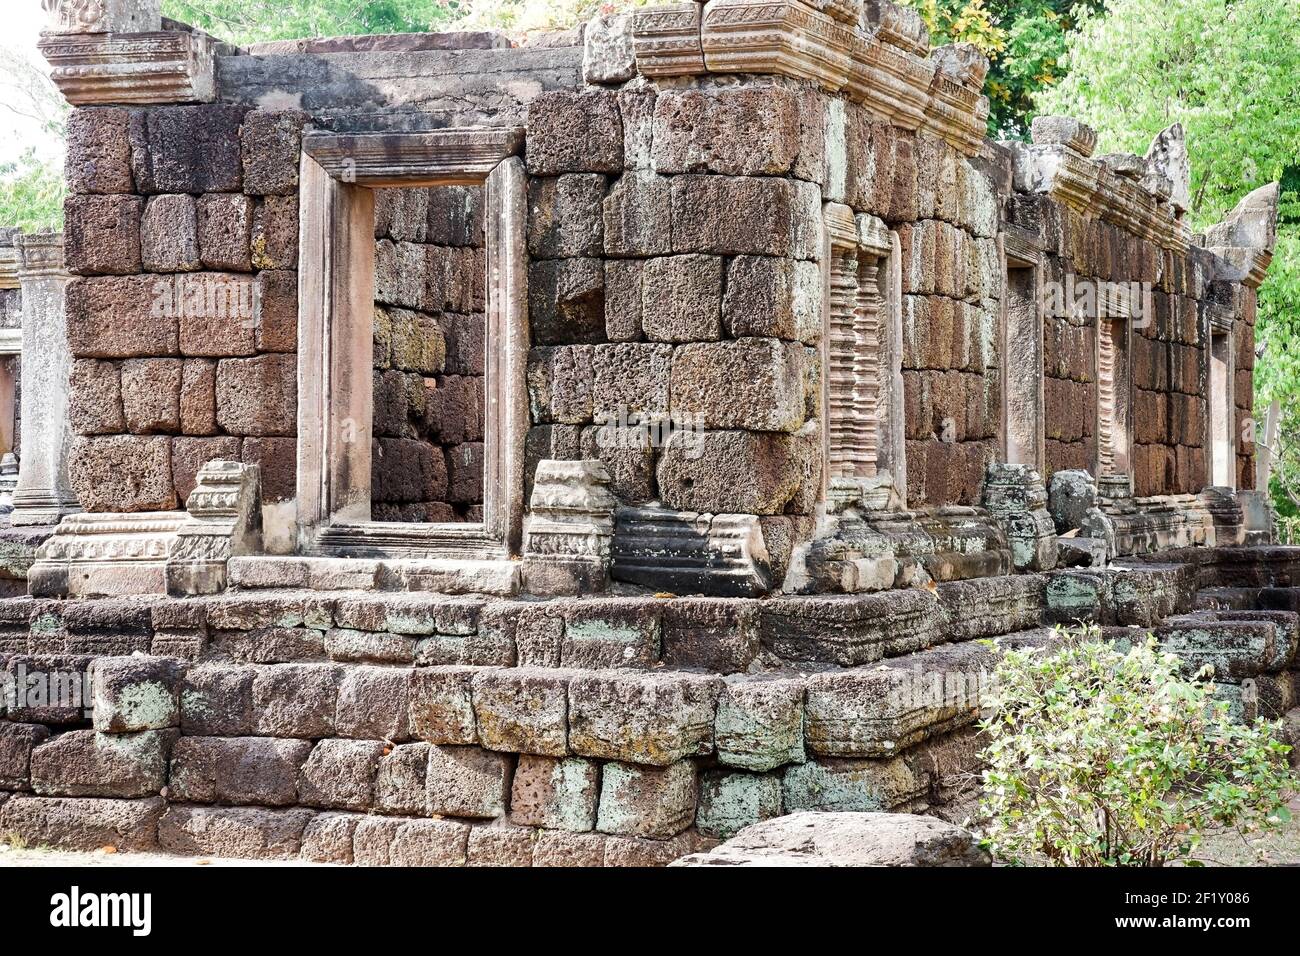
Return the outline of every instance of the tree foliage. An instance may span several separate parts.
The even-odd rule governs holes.
[[[1098,129],[1099,149],[1143,153],[1154,134],[1176,121],[1186,129],[1192,165],[1192,225],[1202,227],[1218,220],[1251,190],[1278,179],[1283,185],[1280,231],[1271,272],[1260,294],[1256,338],[1266,349],[1256,368],[1256,420],[1263,422],[1264,411],[1275,398],[1281,401],[1283,433],[1291,437],[1274,466],[1282,472],[1274,486],[1280,508],[1292,514],[1300,503],[1300,411],[1294,398],[1300,390],[1300,137],[1300,4],[1271,0],[1111,0],[1106,16],[1087,16],[1069,43],[1066,79],[1039,97],[1043,111],[1074,114]],[[1256,426],[1253,438],[1264,439],[1263,428]]]
[[[62,231],[65,182],[61,165],[42,160],[30,149],[18,161],[0,164],[0,226],[9,228],[17,227],[26,232]]]
[[[1219,831],[1247,832],[1288,821],[1284,795],[1293,785],[1287,746],[1277,741],[1281,725],[1260,720],[1248,726],[1233,721],[1229,702],[1217,699],[1207,671],[1194,681],[1182,677],[1179,658],[1161,652],[1152,637],[1129,648],[1103,641],[1095,628],[1068,636],[1060,651],[1020,650],[1005,653],[995,674],[995,691],[986,703],[992,713],[981,725],[987,739],[981,825],[991,851],[1005,863],[1068,866],[1160,866],[1174,860],[1193,860],[1204,836]]]
[[[437,31],[447,27],[465,11],[460,0],[163,0],[164,15],[197,27],[226,41],[238,44],[297,38]]]
[[[990,106],[989,135],[1001,138],[1023,137],[1033,114],[1034,95],[1062,79],[1065,69],[1063,60],[1069,38],[1082,14],[1101,11],[1105,0],[900,0],[904,5],[916,8],[930,29],[933,43],[970,42],[991,58],[986,88]]]

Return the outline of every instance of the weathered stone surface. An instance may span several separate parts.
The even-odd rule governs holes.
[[[458,817],[493,818],[503,816],[507,806],[513,757],[476,747],[459,747],[430,745],[428,757],[428,808],[431,813]]]
[[[408,866],[464,866],[467,859],[470,827],[465,824],[442,820],[365,817],[358,823],[354,837],[354,862],[359,865]]]
[[[479,738],[483,746],[492,750],[548,756],[565,756],[569,753],[567,687],[570,672],[541,668],[522,667],[503,671],[486,670],[476,676],[472,683],[472,697]]]
[[[654,171],[664,174],[711,172],[734,176],[780,175],[789,171],[799,150],[798,102],[793,91],[779,86],[749,86],[706,90],[665,90],[656,98],[653,140]]]
[[[537,831],[531,829],[495,826],[473,826],[469,833],[467,865],[471,867],[532,867],[534,846],[537,838]]]
[[[604,333],[604,266],[598,258],[571,258],[536,261],[529,266],[529,311],[534,341],[541,345],[559,345],[600,341]]]
[[[642,256],[665,255],[673,251],[672,230],[673,206],[670,179],[644,170],[625,173],[615,183],[603,203],[604,251],[608,256]]]
[[[726,292],[722,304],[723,319],[728,335],[734,338],[766,337],[813,342],[820,333],[822,298],[821,274],[816,264],[782,257],[738,256],[730,261],[727,269]]]
[[[800,345],[773,339],[746,338],[732,341],[683,345],[674,352],[671,379],[671,390],[675,412],[696,415],[705,428],[738,428],[762,432],[795,432],[805,421],[804,378],[805,351]]]
[[[697,799],[697,778],[694,764],[687,759],[663,767],[647,767],[624,763],[609,763],[603,766],[597,824],[599,832],[665,839],[673,836],[690,826],[694,819]]]
[[[677,598],[663,606],[661,621],[663,657],[665,663],[676,668],[698,668],[715,673],[723,674],[747,671],[760,650],[757,628],[757,609],[749,601],[705,598]]]
[[[297,858],[301,849],[303,832],[315,811],[305,808],[291,808],[272,810],[249,807],[170,806],[158,824],[158,840],[163,849],[188,856],[212,856],[251,859],[273,859],[288,860]]]
[[[514,824],[574,831],[590,831],[595,827],[599,776],[598,764],[578,758],[558,759],[526,755],[520,755],[514,775],[510,803],[510,820]]]
[[[297,193],[302,129],[308,115],[298,110],[254,110],[246,115],[240,133],[240,140],[245,194],[261,196],[287,196]]]
[[[298,774],[312,751],[312,744],[307,741],[254,737],[181,737],[173,748],[168,787],[168,798],[183,802],[288,806],[299,802]]]
[[[643,331],[648,339],[672,343],[717,340],[721,335],[722,259],[716,256],[682,255],[650,259],[645,263],[642,282],[643,294],[641,309]]]
[[[180,689],[180,704],[181,726],[184,734],[199,736],[238,736],[251,733],[253,724],[253,683],[256,673],[254,668],[233,666],[216,663],[204,663],[188,668]]]
[[[131,168],[130,111],[118,108],[76,109],[68,117],[65,168],[69,191],[74,194],[122,194],[134,192]]]
[[[146,851],[157,847],[158,822],[165,808],[164,801],[157,797],[134,800],[111,799],[35,797],[16,795],[0,804],[0,830],[16,835],[32,846],[49,845],[75,851],[94,851],[110,845],[121,851]]]
[[[804,761],[804,681],[795,678],[750,679],[735,678],[727,682],[719,696],[715,727],[715,743],[720,764],[754,771],[766,771],[790,763]]]
[[[179,726],[179,690],[184,668],[180,660],[158,657],[133,656],[102,658],[92,663],[91,672],[94,689],[94,706],[93,721],[95,729],[104,732],[119,733],[168,728]]]
[[[749,826],[725,844],[707,853],[692,855],[671,865],[680,866],[805,866],[986,867],[992,862],[970,831],[932,817],[903,814],[843,812],[829,813],[801,812]]]
[[[381,633],[372,633],[346,629],[336,628],[326,632],[325,643],[326,654],[333,660],[347,662],[410,664],[414,661],[416,639],[410,637]]]
[[[885,656],[901,654],[931,646],[940,640],[942,621],[936,596],[921,591],[893,591],[875,595],[779,598],[765,603],[760,610],[760,634],[765,648],[787,660],[814,661],[850,666],[874,662]]]
[[[374,805],[377,810],[387,813],[417,815],[425,814],[427,807],[427,777],[429,753],[429,745],[421,742],[386,748],[380,759],[374,785]]]
[[[408,691],[411,674],[410,670],[388,667],[363,666],[346,668],[340,681],[334,725],[336,733],[343,737],[384,740],[399,742],[410,738]]]
[[[136,186],[143,194],[174,193],[202,194],[240,191],[243,186],[240,131],[246,110],[239,106],[205,105],[155,108],[139,114],[139,120],[132,128],[132,164]]]
[[[74,360],[69,384],[69,412],[71,427],[76,435],[116,434],[126,430],[126,422],[123,414],[119,366],[111,362],[88,359]]]
[[[783,513],[804,487],[806,470],[812,471],[813,443],[803,437],[745,431],[681,431],[671,437],[662,452],[656,471],[658,487],[665,506],[682,511],[709,513],[737,513],[767,515]]]
[[[183,364],[179,400],[180,430],[187,435],[213,435],[217,432],[215,391],[216,373],[216,362],[201,360],[188,360]]]
[[[780,178],[705,175],[680,175],[671,179],[671,231],[673,251],[734,255],[795,256],[806,260],[819,257],[820,191],[814,186]]]
[[[672,350],[667,344],[649,343],[619,343],[593,347],[592,353],[592,419],[601,422],[631,421],[631,414],[639,415],[643,421],[662,418],[670,411],[668,379]]]
[[[124,413],[129,430],[135,434],[176,433],[180,426],[180,396],[182,376],[182,362],[178,359],[159,358],[155,359],[135,359],[124,362],[121,368],[121,387]]]
[[[145,271],[159,273],[193,272],[203,268],[200,254],[197,205],[193,196],[170,194],[150,197],[145,204],[141,220],[141,246],[142,264]]]
[[[75,439],[69,458],[69,478],[79,501],[85,511],[124,512],[175,509],[177,502],[171,478],[171,441],[165,437],[108,436]]]
[[[588,84],[619,84],[631,79],[637,73],[633,45],[633,18],[631,12],[619,15],[595,17],[585,25],[584,41],[583,76]]]
[[[353,849],[354,834],[359,823],[365,818],[360,814],[340,812],[324,812],[317,814],[307,822],[301,838],[300,858],[311,862],[349,865],[354,862]]]
[[[254,203],[250,197],[237,194],[214,194],[200,197],[197,204],[198,237],[202,262],[205,268],[222,271],[247,272],[252,270],[251,251],[251,240]]]
[[[330,736],[333,730],[340,675],[337,667],[321,664],[283,664],[258,668],[252,687],[254,723],[254,733],[284,737],[319,738]]]
[[[709,754],[713,748],[713,723],[720,682],[716,678],[684,674],[654,673],[612,673],[577,677],[569,685],[569,744],[575,753],[586,756],[664,766],[686,757]]]
[[[537,867],[603,867],[607,839],[602,835],[591,833],[579,833],[544,829],[537,832],[533,863]]]
[[[386,745],[377,741],[328,739],[319,741],[311,751],[310,756],[302,766],[298,781],[299,801],[308,806],[342,809],[363,810],[373,806],[376,775]]]
[[[645,338],[642,323],[642,307],[644,263],[640,260],[610,260],[605,263],[605,325],[606,337],[612,342],[635,342]]]
[[[528,246],[530,255],[539,258],[564,258],[602,255],[603,245],[603,224],[601,212],[605,189],[605,176],[597,174],[569,174],[551,178],[536,178],[529,182],[529,207]]]
[[[643,668],[652,666],[659,656],[660,632],[658,616],[641,601],[611,600],[581,601],[566,607],[564,613],[563,637],[559,646],[559,658],[561,666],[584,669],[625,668]]]
[[[875,668],[812,674],[807,681],[805,729],[808,749],[815,753],[835,757],[888,756],[929,737],[976,721],[983,691],[991,677],[994,655],[987,647],[971,644],[959,644],[892,659]]]
[[[291,352],[297,350],[298,286],[298,276],[296,271],[276,270],[260,271],[256,277],[254,291],[254,324],[256,349],[263,352]]]
[[[701,782],[696,824],[701,833],[726,840],[745,827],[781,815],[781,783],[778,776],[721,771],[709,771],[704,774]]]
[[[66,295],[69,347],[74,358],[122,358],[173,355],[178,353],[178,326],[176,314],[155,308],[158,278],[153,276],[124,276],[77,280],[68,284]]]
[[[269,354],[246,359],[227,359],[218,362],[216,387],[218,424],[229,433],[258,436],[292,436],[296,430],[297,402],[297,361],[294,355]]]
[[[527,123],[529,135],[526,159],[529,173],[533,175],[554,175],[573,172],[620,172],[623,167],[623,132],[616,94],[600,91],[569,92],[565,91],[548,91],[537,96],[529,102]]]
[[[296,196],[270,196],[259,200],[254,211],[250,237],[251,262],[254,269],[262,270],[297,269],[299,236],[299,204]]]
[[[30,759],[33,748],[49,738],[49,729],[42,724],[25,724],[6,721],[0,724],[0,790],[29,790],[31,785],[30,770]]]
[[[928,779],[919,774],[900,757],[885,760],[824,759],[791,766],[782,774],[783,806],[786,811],[809,810],[839,812],[869,812],[916,809],[922,802],[928,785]]]
[[[71,730],[34,748],[31,755],[31,783],[36,793],[43,795],[88,796],[128,798],[157,795],[166,782],[167,764],[172,735],[168,732],[151,731],[129,734],[102,734],[92,730]]]
[[[70,195],[65,202],[64,250],[67,269],[75,275],[132,275],[141,272],[141,218],[144,202],[140,197],[120,195]]]
[[[1053,473],[1049,485],[1049,508],[1059,535],[1082,526],[1085,513],[1095,505],[1097,492],[1096,485],[1088,471],[1060,470]]]

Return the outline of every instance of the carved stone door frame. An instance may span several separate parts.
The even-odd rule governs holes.
[[[528,427],[526,368],[529,340],[527,309],[526,178],[520,158],[523,130],[474,128],[424,132],[308,133],[302,142],[300,234],[297,485],[297,546],[300,553],[356,557],[504,559],[519,553],[522,535],[525,439]],[[486,393],[483,523],[421,524],[371,521],[371,443],[373,422],[374,188],[483,184],[486,210]]]
[[[1041,476],[1045,469],[1045,312],[1042,293],[1043,271],[1041,251],[1023,234],[1009,230],[1001,238],[1005,293],[1001,303],[999,353],[1001,364],[1002,452],[1005,463],[1031,465]],[[1029,289],[1018,289],[1015,284],[1021,279],[1029,279]]]

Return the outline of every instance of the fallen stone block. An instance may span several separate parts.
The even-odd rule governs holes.
[[[713,725],[721,682],[717,677],[663,672],[642,674],[615,673],[576,677],[569,685],[569,746],[578,755],[661,766],[666,766],[685,757],[707,755],[713,751]]]
[[[726,843],[710,851],[678,860],[673,866],[787,866],[990,867],[991,859],[972,833],[936,818],[906,814],[859,812],[820,813],[802,812],[750,825]]]

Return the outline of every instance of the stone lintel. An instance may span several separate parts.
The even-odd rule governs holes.
[[[69,103],[81,106],[212,102],[215,98],[215,41],[203,33],[159,30],[154,32],[78,34],[45,33],[37,45],[51,67],[51,78]]]
[[[368,187],[467,184],[480,184],[504,159],[518,154],[523,144],[523,130],[517,127],[501,128],[466,128],[419,132],[331,133],[311,133],[303,138],[303,149],[332,177],[345,183]]]

